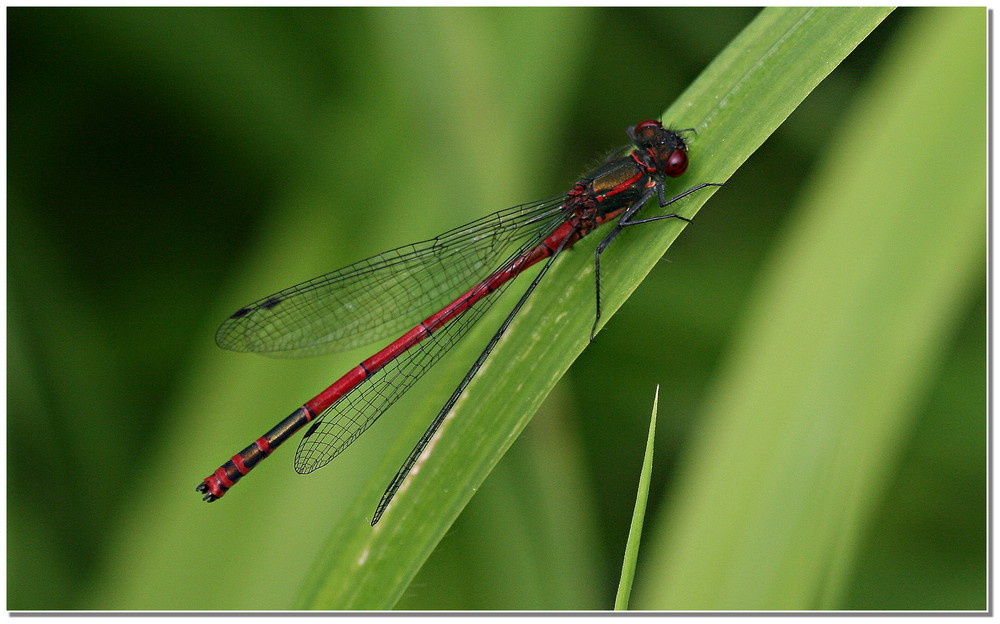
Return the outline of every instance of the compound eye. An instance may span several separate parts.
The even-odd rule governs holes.
[[[646,147],[653,146],[656,142],[657,137],[662,131],[662,126],[659,121],[651,120],[646,120],[629,129],[629,134],[635,144],[639,146]]]
[[[681,149],[676,149],[669,156],[664,167],[664,175],[671,177],[677,177],[683,174],[686,170],[688,164],[688,160],[685,151]]]
[[[654,120],[646,120],[636,125],[634,129],[639,130],[649,127],[658,128],[656,129],[662,128],[661,122]]]

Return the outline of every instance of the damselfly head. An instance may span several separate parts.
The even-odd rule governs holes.
[[[629,128],[628,132],[630,137],[638,148],[644,150],[655,160],[657,168],[665,175],[669,177],[677,177],[684,173],[688,164],[686,153],[687,145],[678,133],[663,127],[659,121],[648,120]]]

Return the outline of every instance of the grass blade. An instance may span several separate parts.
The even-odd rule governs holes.
[[[985,12],[981,8],[924,12],[883,65],[830,151],[782,245],[773,258],[743,333],[725,368],[677,491],[670,494],[671,515],[660,523],[650,573],[638,589],[645,609],[840,609],[853,560],[913,426],[930,375],[944,358],[950,333],[970,303],[982,294],[985,254],[986,163]],[[933,141],[913,128],[947,128],[947,141]]]
[[[577,245],[580,250],[555,266],[443,426],[431,454],[399,494],[380,524],[373,531],[365,520],[396,464],[419,434],[421,422],[409,425],[388,449],[386,462],[333,531],[298,603],[303,608],[346,609],[390,608],[477,488],[536,411],[542,400],[586,345],[593,314],[592,252],[598,241],[589,238]],[[766,9],[703,74],[663,117],[675,127],[695,127],[698,132],[689,179],[725,181],[806,96],[887,14],[887,9]],[[678,224],[638,231],[629,246],[621,246],[618,262],[632,270],[607,291],[606,317],[619,307],[682,229]],[[424,413],[431,413],[465,370],[457,364],[452,377],[441,382],[423,401]],[[458,361],[469,362],[492,329],[485,326],[456,350]],[[705,191],[678,209],[691,215],[712,193]]]
[[[632,589],[646,508],[652,471],[653,450],[655,438],[656,422],[658,408],[659,386],[657,386],[655,394],[645,452],[640,476],[638,489],[623,562],[621,577],[615,603],[615,610],[627,610]]]

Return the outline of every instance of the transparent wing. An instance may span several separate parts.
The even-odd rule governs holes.
[[[479,219],[429,240],[393,249],[262,298],[238,310],[221,325],[215,337],[219,347],[235,351],[258,353],[274,357],[303,357],[354,348],[402,332],[447,304],[495,270],[511,252],[536,239],[561,218],[565,195],[516,206]]]
[[[309,473],[329,463],[367,430],[375,421],[453,346],[462,339],[468,331],[487,311],[514,279],[505,282],[489,295],[443,326],[430,336],[384,366],[323,412],[306,433],[300,443],[295,456],[294,467],[298,473]],[[563,219],[562,215],[539,230],[504,262],[493,270],[502,268],[539,244]]]

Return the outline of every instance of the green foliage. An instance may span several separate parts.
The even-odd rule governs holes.
[[[13,9],[8,11],[8,608],[177,609],[397,608],[586,609],[610,605],[629,520],[633,481],[649,389],[662,382],[664,414],[650,498],[651,513],[632,608],[687,607],[669,594],[684,587],[669,566],[701,563],[742,578],[743,568],[709,554],[680,553],[661,538],[713,504],[689,497],[733,495],[701,484],[707,465],[741,483],[809,475],[828,441],[858,435],[858,415],[881,415],[896,447],[868,431],[844,475],[825,465],[834,496],[850,482],[864,485],[842,509],[850,521],[819,580],[813,558],[780,560],[809,579],[808,590],[761,591],[759,606],[982,608],[985,595],[985,290],[981,283],[985,220],[950,219],[985,197],[985,167],[970,158],[985,155],[985,95],[985,10],[922,10],[896,12],[840,66],[836,65],[883,16],[878,10],[767,10],[731,45],[755,14],[752,9],[622,10],[532,9]],[[728,181],[624,307],[607,323],[683,228],[670,223],[627,231],[605,256],[605,328],[581,356],[593,317],[592,239],[560,260],[450,420],[431,454],[374,531],[367,525],[379,493],[493,328],[484,327],[330,467],[302,479],[290,471],[292,449],[282,449],[222,501],[205,506],[193,490],[202,476],[369,353],[365,350],[306,361],[268,360],[218,352],[210,338],[221,319],[248,300],[384,249],[417,240],[508,205],[561,192],[606,149],[624,143],[624,127],[655,116],[689,84],[663,119],[672,127],[694,127],[691,170],[672,189],[702,181]],[[789,313],[769,301],[836,296],[889,298],[885,313],[869,298],[864,319],[816,316],[815,333],[852,336],[812,356],[840,367],[879,338],[879,356],[854,361],[867,382],[884,388],[862,410],[807,404],[808,421],[828,435],[808,437],[763,420],[733,459],[774,456],[797,439],[803,464],[779,462],[780,473],[730,464],[716,447],[734,435],[719,415],[748,391],[734,364],[750,361],[757,381],[787,372],[795,362],[737,336],[773,336],[791,350],[814,334],[785,339]],[[828,281],[802,279],[813,243],[869,264]],[[847,196],[858,217],[806,229],[817,238],[791,245],[811,213],[842,210],[841,188],[856,175],[869,192]],[[882,68],[919,71],[930,58],[943,81],[932,102]],[[827,508],[831,492],[786,491],[801,518]],[[920,190],[914,170],[937,192],[906,196],[908,221],[876,188]],[[873,103],[883,92],[909,94],[893,121]],[[729,525],[752,525],[751,507],[726,510]],[[965,103],[960,120],[935,112],[940,100]],[[524,437],[514,439],[575,359]],[[939,149],[911,163],[897,146]],[[679,207],[692,215],[711,193],[706,191]],[[848,331],[866,318],[877,322],[865,335]],[[806,179],[811,190],[803,208],[794,200]],[[786,122],[803,97],[836,68]],[[964,54],[940,56],[941,45]]]
[[[649,430],[632,520],[629,530],[621,576],[615,601],[615,610],[627,610],[633,585],[643,525],[645,519],[647,503],[652,472],[653,452],[655,441],[656,419],[658,407],[659,391],[657,386],[650,421]]]
[[[399,493],[383,522],[373,532],[357,521],[385,487],[380,481],[370,480],[365,492],[332,531],[300,606],[308,608],[366,609],[391,607],[483,481],[587,342],[593,317],[593,249],[597,241],[588,239],[570,259],[556,267],[531,299],[442,429],[431,453]],[[707,180],[725,180],[814,87],[882,18],[886,11],[821,11],[812,10],[766,11],[717,60],[663,117],[683,127],[693,126],[699,135],[691,150],[707,165],[692,165],[690,175]],[[682,227],[676,223],[640,232],[615,260],[632,269],[612,288],[603,312],[611,313],[621,302],[614,297],[627,287],[635,288]],[[454,378],[458,379],[482,341],[460,346]],[[676,210],[688,215],[712,193],[706,189]],[[393,456],[402,457],[416,435],[410,432]],[[723,152],[719,136],[743,139]],[[776,90],[786,91],[780,107],[774,97],[760,99]],[[492,330],[488,325],[478,332],[484,341]],[[341,580],[349,575],[354,582],[346,586]],[[808,69],[790,72],[789,65]]]
[[[835,609],[843,606],[852,568],[917,417],[930,378],[947,357],[946,345],[972,298],[981,294],[985,247],[984,225],[985,117],[967,109],[969,102],[985,101],[982,50],[981,13],[943,11],[915,25],[875,71],[878,79],[850,113],[804,196],[801,210],[765,269],[745,324],[720,374],[669,514],[661,523],[643,598],[646,609]],[[947,129],[947,139],[912,130],[915,118],[925,127]],[[892,600],[892,608],[936,608],[927,600],[909,605]],[[964,606],[986,608],[983,601]]]

